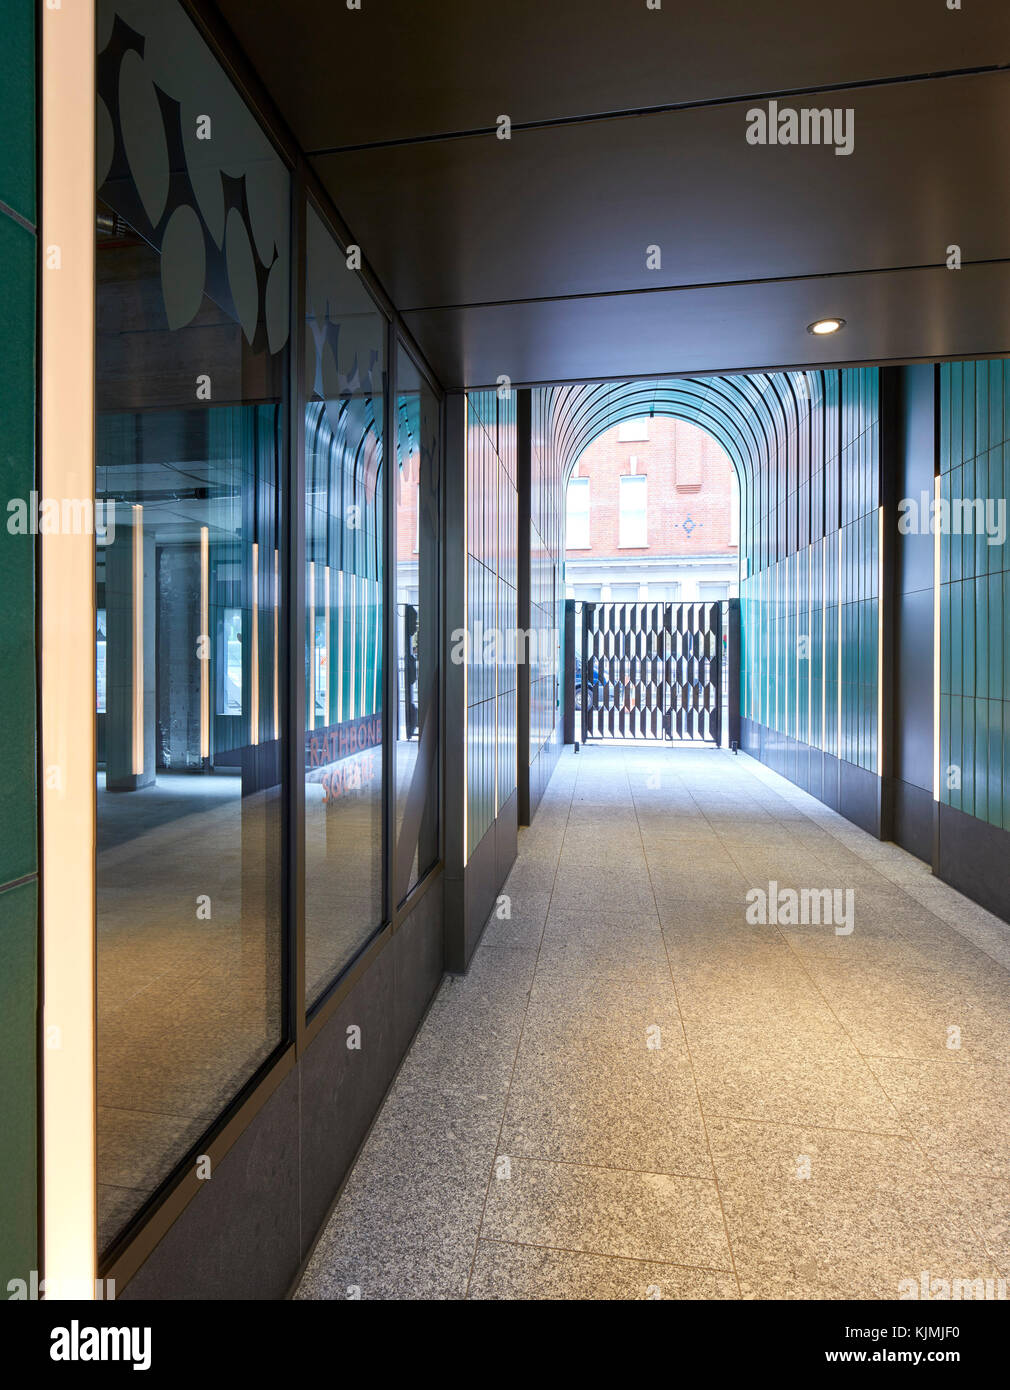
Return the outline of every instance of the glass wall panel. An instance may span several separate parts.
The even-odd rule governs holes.
[[[110,1242],[282,1040],[280,604],[288,334],[290,175],[180,6],[167,0],[101,0],[98,11],[97,185],[97,751],[98,1171],[100,1245]]]
[[[397,691],[396,742],[396,842],[394,858],[394,893],[398,903],[437,860],[439,851],[438,824],[439,798],[438,765],[439,734],[438,657],[440,638],[438,576],[440,451],[438,398],[401,345],[397,357],[396,595]]]
[[[386,322],[314,209],[307,208],[305,473],[306,539],[305,929],[307,1005],[314,1003],[382,922],[383,696],[383,426]]]

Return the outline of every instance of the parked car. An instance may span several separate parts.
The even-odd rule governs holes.
[[[575,657],[575,710],[581,710],[582,706],[581,700],[582,694],[582,665],[581,656],[577,653]],[[597,687],[601,684],[599,679],[598,662],[595,657],[590,659],[590,678]],[[594,704],[598,703],[594,699]]]

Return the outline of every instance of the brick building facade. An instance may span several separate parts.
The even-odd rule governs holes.
[[[732,463],[717,442],[697,426],[665,416],[629,421],[602,434],[579,458],[568,485],[566,548],[566,592],[569,597],[620,601],[720,599],[737,594],[739,502]]]

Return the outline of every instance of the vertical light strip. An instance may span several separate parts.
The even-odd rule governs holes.
[[[373,683],[371,709],[373,713],[379,713],[381,706],[379,684],[379,675],[382,662],[382,590],[381,581],[375,581],[375,602],[374,609],[375,615],[373,645]]]
[[[324,672],[325,686],[324,707],[325,711],[324,726],[328,726],[331,718],[331,669],[330,665],[331,655],[330,629],[331,613],[330,593],[331,577],[331,570],[328,564],[324,570],[324,622],[325,626],[324,639]]]
[[[375,658],[375,636],[378,626],[381,599],[379,581],[366,578],[363,582],[362,699],[362,712],[370,715],[375,713],[376,707],[375,701],[377,669]]]
[[[827,718],[826,714],[827,664],[827,536],[821,538],[820,547],[820,559],[822,579],[821,627],[822,631],[822,699],[821,746],[823,751],[827,752],[826,733]]]
[[[792,568],[794,572],[791,588],[792,600],[795,611],[795,630],[798,638],[799,634],[800,614],[800,555],[798,551],[793,558]],[[795,676],[796,694],[794,723],[796,739],[800,739],[801,735],[800,720],[800,677],[801,668],[799,652],[799,640],[796,641]]]
[[[135,776],[143,775],[144,768],[144,562],[143,506],[135,503],[132,507],[132,698],[131,704],[132,722],[132,771]]]
[[[349,692],[350,696],[349,718],[353,720],[356,716],[357,704],[356,693],[356,651],[355,647],[357,634],[357,575],[352,571],[349,577],[350,583],[350,670]]]
[[[279,551],[275,548],[273,552],[273,734],[274,740],[279,740]]]
[[[259,603],[258,599],[259,569],[258,543],[252,542],[252,619],[250,673],[251,692],[250,705],[250,743],[255,747],[259,742]]]
[[[934,754],[933,801],[940,801],[941,773],[941,552],[940,497],[941,478],[938,473],[934,476],[933,539],[933,732]]]
[[[762,696],[763,708],[763,723],[767,726],[771,724],[770,707],[772,606],[771,599],[771,571],[766,567],[761,573],[760,582],[762,598],[763,621],[764,675]]]
[[[837,758],[842,759],[842,733],[843,719],[842,696],[843,652],[843,526],[839,518],[838,541],[838,553],[837,600],[838,604],[837,665]]]
[[[367,685],[369,601],[369,580],[362,575],[359,590],[360,613],[358,618],[360,634],[359,690],[358,709],[359,717],[367,713],[366,695]]]
[[[94,1298],[96,1263],[95,1055],[95,555],[93,534],[53,533],[40,537],[40,650],[43,996],[43,1135],[44,1271],[51,1298]],[[40,492],[49,499],[94,497],[94,266],[95,214],[94,127],[94,0],[79,0],[75,5],[37,7],[41,32],[41,210]]]
[[[200,530],[200,641],[201,645],[200,662],[200,743],[201,759],[210,758],[210,696],[209,685],[210,663],[209,606],[209,528],[203,525]]]
[[[462,529],[463,561],[463,631],[469,634],[469,596],[468,591],[469,569],[468,502],[469,435],[468,412],[469,408],[468,395],[464,391],[463,396],[464,423],[463,428],[463,452],[462,505],[463,525]],[[462,855],[464,869],[468,861],[468,749],[469,727],[468,694],[468,672],[470,655],[467,642],[464,646],[464,658],[462,664],[463,702],[463,745],[462,768],[463,790],[462,804],[463,814],[463,832]]]
[[[807,678],[807,743],[813,745],[813,663],[812,640],[812,622],[814,609],[813,592],[813,545],[807,544],[807,633],[808,655]]]
[[[315,729],[316,657],[315,616],[315,561],[309,561],[308,601],[309,657],[308,726],[310,731]]]
[[[493,626],[500,638],[501,624],[500,598],[502,557],[501,546],[501,519],[503,507],[505,483],[501,461],[496,448],[494,456],[494,465],[496,481],[495,497],[494,592],[493,612],[494,616]],[[500,652],[494,662],[494,696],[493,700],[494,718],[493,745],[494,766],[493,771],[493,819],[497,819],[499,808],[499,770],[500,693],[499,688]]]
[[[341,568],[337,575],[337,722],[341,723],[343,719],[343,662],[344,640],[344,574]]]
[[[877,618],[878,628],[877,657],[878,661],[877,680],[877,777],[883,777],[884,703],[883,666],[884,648],[884,506],[878,506],[878,575]]]

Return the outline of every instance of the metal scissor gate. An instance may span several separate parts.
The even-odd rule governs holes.
[[[582,739],[611,738],[694,741],[721,744],[722,604],[702,603],[583,603],[581,676]]]

